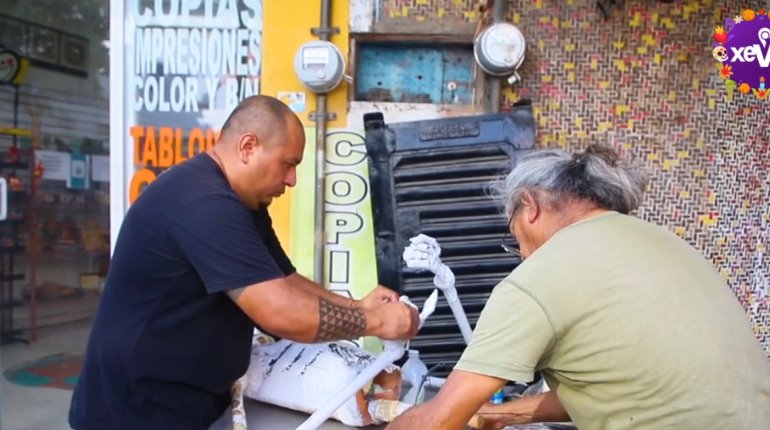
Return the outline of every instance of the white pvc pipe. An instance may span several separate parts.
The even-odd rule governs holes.
[[[454,317],[457,322],[466,345],[470,344],[472,336],[472,330],[456,290],[452,282],[452,286],[445,287],[441,289],[446,298]]]
[[[472,336],[472,330],[464,310],[458,297],[455,301],[448,300],[448,303],[457,322],[461,332],[466,345],[470,344]]]
[[[359,390],[369,383],[383,370],[404,354],[406,346],[405,342],[383,342],[385,346],[385,350],[376,358],[374,362],[357,375],[355,379],[351,382],[331,400],[325,404],[322,408],[313,413],[310,417],[299,426],[295,430],[317,430],[330,416]]]

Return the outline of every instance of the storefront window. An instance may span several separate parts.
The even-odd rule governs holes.
[[[111,243],[130,204],[160,172],[211,147],[224,120],[241,99],[260,92],[262,25],[262,0],[213,1],[149,0],[36,0],[5,0],[0,15],[0,290],[0,362],[4,375],[0,384],[1,428],[67,428],[69,401],[78,376],[87,338],[109,265]]]
[[[2,428],[65,428],[71,390],[76,382],[90,323],[99,301],[101,287],[108,269],[110,236],[109,107],[109,5],[107,0],[41,0],[35,1],[5,0],[0,15],[0,156],[0,192],[0,225],[0,363],[3,371],[0,398]]]

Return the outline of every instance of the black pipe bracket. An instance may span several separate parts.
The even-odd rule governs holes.
[[[320,27],[313,27],[310,31],[312,35],[317,36],[328,36],[335,35],[340,33],[340,28],[335,26],[336,27],[330,27],[326,28]]]

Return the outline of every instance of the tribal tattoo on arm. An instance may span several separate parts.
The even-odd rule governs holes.
[[[319,298],[319,327],[314,342],[326,342],[347,339],[351,339],[363,336],[367,325],[366,317],[360,309],[336,305],[330,301],[323,298]]]

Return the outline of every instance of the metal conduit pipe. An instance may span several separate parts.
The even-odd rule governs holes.
[[[502,79],[496,76],[488,75],[487,78],[488,93],[487,102],[487,112],[495,113],[499,112],[501,95],[501,87]],[[493,6],[492,23],[498,23],[504,21],[506,12],[507,0],[493,0]]]
[[[325,149],[328,114],[326,94],[317,94],[316,99],[317,106],[314,118],[316,130],[316,183],[314,207],[315,211],[314,221],[315,225],[314,258],[314,265],[313,278],[316,283],[323,285],[325,252]],[[320,26],[314,33],[318,35],[320,40],[328,41],[333,30],[330,26],[331,18],[331,0],[321,0],[321,15]]]
[[[497,23],[503,21],[505,17],[507,2],[507,0],[494,0],[493,5],[493,22]]]
[[[323,285],[324,274],[325,246],[325,148],[327,129],[327,121],[325,117],[327,109],[327,99],[325,94],[319,94],[317,97],[317,106],[315,122],[316,132],[316,172],[315,195],[315,213],[314,217],[315,227],[315,238],[314,265],[313,278],[316,283]]]

